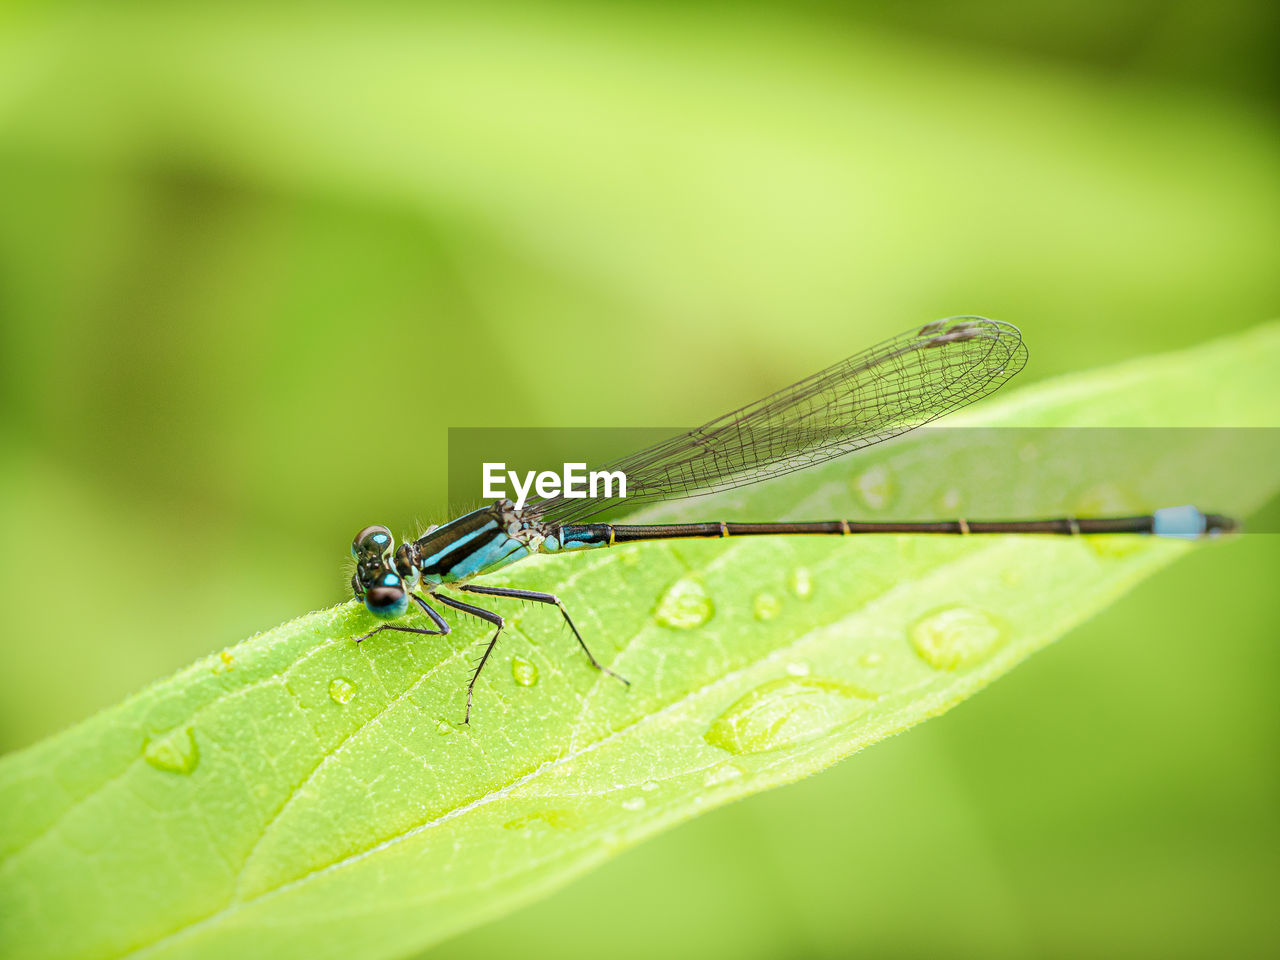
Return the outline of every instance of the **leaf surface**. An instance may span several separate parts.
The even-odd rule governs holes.
[[[4,953],[23,957],[399,957],[547,892],[646,837],[734,799],[797,779],[951,707],[1190,549],[1230,549],[1154,538],[755,538],[639,545],[567,557],[534,558],[487,580],[559,593],[601,658],[635,682],[629,690],[592,670],[552,609],[492,601],[511,626],[479,686],[471,728],[459,726],[468,664],[488,635],[484,625],[455,617],[452,636],[419,641],[385,633],[358,646],[351,641],[371,624],[354,602],[299,618],[207,658],[54,738],[0,760],[0,912]],[[960,434],[935,430],[756,487],[650,513],[647,517],[823,518],[848,514],[851,502],[865,518],[955,511],[954,478],[980,475],[984,494],[1010,505],[1009,514],[1140,510],[1192,501],[1209,508],[1247,514],[1276,491],[1275,452],[1260,444],[1256,463],[1224,467],[1208,430],[1191,434],[1195,449],[1174,468],[1156,462],[1136,471],[1130,452],[1105,444],[1086,466],[1075,456],[1053,463],[1054,485],[1031,480],[1027,465],[1054,456],[1049,449],[995,463]],[[965,418],[970,426],[1270,426],[1280,419],[1273,374],[1280,366],[1280,325],[1231,340],[1013,392]]]

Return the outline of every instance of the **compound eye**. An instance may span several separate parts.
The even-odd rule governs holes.
[[[408,597],[399,574],[392,571],[385,571],[377,576],[366,590],[364,599],[367,609],[377,617],[388,619],[399,617],[407,611]]]
[[[377,525],[370,525],[359,532],[353,540],[351,548],[352,556],[359,561],[374,558],[389,560],[394,552],[394,539],[390,531],[385,526]]]

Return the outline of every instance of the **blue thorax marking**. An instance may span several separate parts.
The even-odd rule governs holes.
[[[498,503],[466,514],[433,531],[419,540],[421,578],[428,583],[445,583],[464,579],[504,567],[536,552],[550,553],[609,545],[607,525],[588,525],[560,528],[548,536],[536,521],[524,518],[508,504]]]
[[[434,552],[422,558],[423,570],[434,569],[438,566],[448,567],[461,555],[482,548],[483,543],[477,543],[478,539],[497,530],[497,521],[490,521],[463,535],[444,540]],[[437,542],[434,536],[427,544],[434,547]]]
[[[493,504],[468,513],[435,530],[418,541],[422,579],[430,583],[443,583],[467,578],[486,571],[499,568],[530,554],[530,544],[510,535],[511,518],[501,504]],[[520,523],[521,531],[528,527],[528,523]]]

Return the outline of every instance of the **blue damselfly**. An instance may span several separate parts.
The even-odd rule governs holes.
[[[955,317],[908,331],[738,410],[605,467],[625,474],[629,486],[626,503],[636,505],[699,495],[753,483],[822,462],[905,433],[989,395],[1022,369],[1028,356],[1017,327],[982,317]],[[497,628],[467,682],[466,723],[470,716],[475,685],[505,626],[503,616],[450,595],[446,590],[555,605],[594,667],[628,683],[594,657],[559,597],[548,593],[480,585],[470,581],[535,553],[555,554],[650,540],[808,534],[1038,534],[1079,535],[1122,533],[1191,538],[1232,531],[1236,521],[1189,506],[1166,508],[1146,515],[1025,520],[968,520],[869,522],[842,519],[806,522],[710,522],[634,525],[587,521],[620,504],[617,498],[586,500],[562,495],[535,500],[518,509],[510,500],[500,500],[434,528],[398,548],[388,528],[375,525],[359,531],[351,545],[357,568],[351,582],[355,594],[375,617],[393,622],[406,614],[412,599],[433,623],[435,629],[386,621],[358,639],[363,640],[385,630],[432,636],[449,634],[450,626],[429,600],[489,622]]]

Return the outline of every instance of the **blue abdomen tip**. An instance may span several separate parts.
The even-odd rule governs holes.
[[[1189,505],[1159,509],[1154,512],[1153,534],[1157,536],[1190,539],[1200,538],[1206,532],[1206,518],[1196,507]]]

